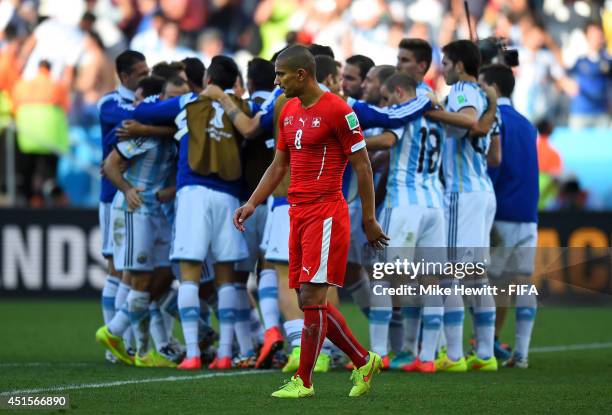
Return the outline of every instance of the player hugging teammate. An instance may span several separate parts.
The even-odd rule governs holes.
[[[121,86],[99,102],[105,156],[100,221],[110,272],[102,294],[104,324],[95,337],[107,350],[107,358],[136,366],[163,366],[194,371],[207,362],[210,369],[283,367],[283,372],[295,374],[273,397],[298,398],[314,395],[312,372],[325,372],[346,353],[352,373],[352,398],[369,392],[374,374],[386,368],[427,373],[498,370],[497,356],[512,367],[525,367],[536,306],[535,296],[517,297],[517,351],[511,355],[496,339],[496,299],[488,295],[464,299],[474,320],[475,350],[466,358],[463,351],[464,300],[461,296],[426,296],[410,306],[373,295],[362,255],[367,245],[384,253],[402,252],[406,259],[470,263],[488,260],[492,224],[509,250],[535,246],[537,187],[534,128],[509,105],[514,81],[511,70],[503,65],[482,67],[478,47],[470,41],[455,41],[443,47],[442,73],[450,89],[444,110],[424,80],[432,61],[432,47],[422,39],[404,39],[400,42],[397,65],[377,65],[362,54],[348,58],[341,72],[330,48],[318,45],[287,47],[270,62],[256,57],[247,65],[248,100],[233,92],[240,71],[232,58],[216,56],[207,69],[195,58],[155,65],[151,77],[143,55],[127,50],[116,60]],[[369,319],[371,351],[366,350],[352,334],[338,307],[338,288],[345,284],[350,294]],[[513,255],[495,256],[494,278],[513,272],[513,278],[528,278],[534,260]],[[432,274],[416,283],[450,285],[466,283]],[[181,322],[185,348],[173,338],[173,320]],[[485,275],[468,283],[478,287],[489,283]],[[211,312],[217,313],[218,333],[211,328]],[[288,357],[283,357],[285,341],[290,345]],[[524,208],[518,213],[511,208],[517,202]],[[512,271],[502,264],[519,262]],[[257,288],[247,290],[249,276]]]

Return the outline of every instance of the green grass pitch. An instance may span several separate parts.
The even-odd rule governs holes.
[[[574,413],[610,413],[612,406],[612,308],[542,308],[538,311],[529,370],[506,369],[493,373],[441,374],[427,375],[387,372],[375,378],[371,393],[360,399],[347,398],[350,387],[349,372],[340,370],[314,376],[316,397],[298,401],[274,400],[268,396],[287,377],[279,372],[244,371],[183,373],[170,369],[139,369],[105,363],[101,346],[94,343],[94,332],[101,323],[100,305],[94,301],[33,301],[3,300],[0,304],[0,393],[31,390],[40,395],[69,394],[71,409],[54,413],[108,414],[112,413],[163,414],[172,413],[247,414],[340,413],[362,414],[429,413]],[[342,308],[359,339],[367,340],[367,321],[353,305],[346,305]],[[503,334],[503,340],[513,343],[513,325],[511,320]],[[45,413],[38,409],[32,413]]]

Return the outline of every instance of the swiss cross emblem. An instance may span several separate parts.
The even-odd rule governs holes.
[[[284,118],[284,123],[283,121],[284,126],[287,126],[292,124],[293,120],[293,116],[288,116]]]
[[[315,117],[317,118],[313,118],[311,125],[311,127],[316,128],[318,128],[320,126],[321,120],[319,117]]]

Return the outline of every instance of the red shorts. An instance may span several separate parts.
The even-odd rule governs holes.
[[[300,284],[308,282],[343,286],[350,242],[350,222],[347,204],[343,197],[335,201],[294,206],[289,209],[290,222],[289,249],[289,288],[299,288]]]

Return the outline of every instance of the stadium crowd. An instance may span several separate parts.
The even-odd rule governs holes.
[[[517,293],[514,350],[497,340],[505,319],[505,304],[482,288],[491,283],[528,282],[535,261],[526,252],[537,245],[537,205],[579,209],[586,204],[576,181],[564,183],[558,195],[542,192],[542,173],[554,184],[563,173],[562,162],[548,140],[554,127],[568,123],[575,128],[610,128],[610,61],[601,19],[611,13],[597,3],[470,1],[470,25],[465,24],[462,2],[382,1],[63,1],[1,1],[2,49],[0,57],[2,106],[16,122],[22,194],[30,205],[87,203],[88,189],[97,189],[103,256],[107,259],[108,273],[101,300],[104,325],[94,334],[110,361],[141,367],[177,367],[181,370],[277,367],[297,374],[273,396],[300,397],[313,395],[311,374],[342,365],[353,370],[351,397],[368,392],[372,374],[382,368],[426,373],[498,370],[498,364],[525,369],[538,305],[534,292]],[[391,246],[404,255],[454,264],[486,262],[490,245],[507,249],[495,253],[487,274],[473,280],[476,296],[421,294],[417,304],[398,304],[390,296],[377,297],[373,285],[389,290],[393,283],[369,281],[365,247],[382,241],[372,229],[387,233]],[[371,351],[365,350],[353,336],[338,308],[337,286],[344,286],[368,319]],[[300,208],[322,201],[338,203],[350,218],[350,243],[337,242],[333,233],[344,224],[317,213],[299,218]],[[518,51],[520,64],[512,69],[502,47],[487,58],[465,29],[472,25],[479,37],[502,36]],[[323,304],[303,304],[313,299],[291,290],[302,286],[330,285]],[[474,322],[473,351],[463,353],[463,324],[467,307]],[[449,289],[464,284],[435,273],[442,286]],[[288,173],[288,152],[305,167]],[[181,325],[184,345],[174,339],[174,322]],[[311,106],[300,106],[309,92],[318,96]],[[374,211],[374,184],[379,224],[366,210]],[[294,242],[296,229],[304,229],[301,242]],[[212,329],[212,314],[218,319],[218,330]]]
[[[151,65],[161,61],[178,61],[190,56],[197,57],[207,65],[217,53],[235,57],[244,76],[247,62],[254,56],[269,59],[276,50],[288,43],[316,43],[330,45],[339,63],[358,53],[369,57],[377,64],[395,64],[397,43],[404,37],[425,39],[433,46],[434,58],[425,81],[440,95],[448,92],[441,76],[441,46],[456,38],[467,38],[469,34],[462,1],[381,0],[45,0],[1,0],[0,5],[0,126],[4,148],[8,124],[15,123],[17,132],[17,204],[34,206],[55,205],[94,206],[98,195],[99,129],[96,114],[96,102],[118,84],[111,61],[127,47],[143,53]],[[519,50],[521,64],[515,71],[517,81],[512,103],[533,122],[578,128],[610,126],[610,53],[612,49],[612,12],[608,2],[545,0],[531,1],[469,0],[472,26],[479,39],[494,36],[506,38],[508,45]],[[588,192],[580,188],[577,178],[564,172],[561,164],[550,181],[552,188],[541,208],[589,208]],[[7,190],[4,163],[0,175],[0,188]],[[577,193],[580,203],[565,203]],[[49,62],[47,69],[39,64]]]

